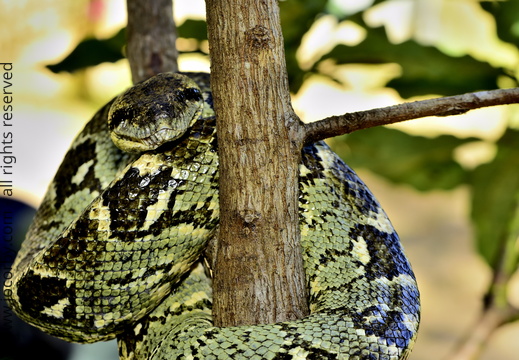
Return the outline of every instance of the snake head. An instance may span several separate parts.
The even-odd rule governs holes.
[[[202,113],[203,105],[203,95],[197,84],[191,79],[185,75],[174,73],[162,73],[135,85],[122,94],[115,100],[110,109],[108,119],[108,125],[112,140],[118,148],[127,152],[136,153],[155,149],[167,142],[173,141],[183,135]]]

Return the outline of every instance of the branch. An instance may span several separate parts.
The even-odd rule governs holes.
[[[464,113],[474,109],[491,106],[519,103],[519,88],[512,88],[478,92],[401,104],[387,107],[350,113],[339,116],[332,116],[316,122],[305,124],[305,143],[309,143],[367,128],[383,125],[387,125],[407,120],[430,116],[445,116],[456,115]]]
[[[492,333],[502,325],[519,320],[519,309],[509,302],[509,289],[511,281],[517,269],[517,251],[516,246],[519,233],[519,222],[511,220],[509,230],[500,246],[498,260],[493,270],[493,278],[486,295],[484,299],[484,307],[480,319],[475,325],[471,327],[467,335],[462,340],[448,360],[469,360],[476,359],[481,351],[484,348]],[[519,202],[514,206],[515,210],[512,213],[511,219],[519,219]]]
[[[176,48],[176,27],[173,19],[172,0],[127,0],[127,11],[128,15],[127,34],[127,57],[129,61],[131,70],[133,83],[137,83],[162,72],[174,72],[178,71],[178,67],[177,62],[178,52]]]
[[[517,320],[519,316],[519,312],[514,308],[510,306],[503,309],[500,309],[494,306],[491,306],[483,310],[480,318],[476,324],[472,326],[467,336],[447,359],[450,360],[473,360],[477,359],[484,348],[490,337],[500,326]]]

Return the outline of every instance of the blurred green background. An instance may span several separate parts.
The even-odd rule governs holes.
[[[396,125],[367,130],[328,140],[334,149],[357,171],[379,199],[400,235],[416,274],[422,295],[422,323],[416,346],[411,356],[413,360],[450,358],[459,341],[473,329],[479,318],[486,293],[500,309],[509,310],[519,306],[519,286],[516,272],[519,255],[519,107],[515,105],[483,109],[452,117],[423,119]],[[304,121],[313,121],[329,116],[433,97],[517,86],[519,31],[519,1],[435,0],[287,0],[280,2],[288,68],[294,107]],[[96,110],[131,84],[128,64],[124,57],[125,2],[121,0],[0,0],[0,63],[13,62],[14,116],[14,151],[17,158],[14,179],[16,199],[32,206],[37,206],[72,139]],[[181,71],[209,71],[208,47],[204,19],[204,3],[200,0],[175,2],[174,12],[179,32],[177,46],[181,53],[179,61]],[[483,350],[480,359],[517,359],[519,352],[519,324],[512,322],[496,330]],[[53,342],[42,347],[41,354],[56,348],[67,359],[117,358],[114,343],[69,346]],[[1,339],[0,359],[22,358],[19,352],[12,352]],[[27,330],[19,330],[15,335],[22,344],[29,343]],[[10,328],[2,317],[2,330]]]

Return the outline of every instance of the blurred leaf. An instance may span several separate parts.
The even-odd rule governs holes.
[[[283,1],[279,3],[280,9],[281,22],[283,29],[283,35],[286,43],[300,43],[302,36],[309,30],[313,23],[319,15],[324,13],[327,4],[327,0],[293,0],[289,1]]]
[[[505,253],[505,257],[503,265],[503,269],[507,275],[511,277],[517,270],[519,265],[519,246],[518,248],[519,240],[519,192],[516,195],[516,207],[515,211],[511,216],[511,221],[509,225],[508,234],[506,241]]]
[[[64,59],[57,64],[47,66],[52,72],[57,73],[62,71],[71,72],[84,68],[97,65],[104,62],[115,62],[123,58],[124,58],[123,51],[126,41],[125,34],[125,28],[123,28],[111,38],[101,40],[92,38],[84,40]]]
[[[475,226],[478,251],[491,266],[497,266],[499,254],[506,244],[514,219],[514,214],[518,206],[519,186],[519,131],[508,129],[503,136],[497,143],[498,149],[496,156],[492,162],[482,165],[475,169],[470,180],[472,187],[472,220]]]
[[[496,23],[498,37],[502,40],[519,46],[519,1],[483,1],[481,4],[482,8],[494,16]]]
[[[206,21],[200,20],[186,19],[177,29],[178,37],[185,38],[193,38],[199,40],[197,41],[207,40],[207,26]]]
[[[445,54],[433,47],[422,46],[414,41],[409,41],[399,44],[393,44],[389,42],[382,27],[375,29],[368,29],[368,37],[357,46],[338,45],[320,60],[333,59],[339,64],[361,63],[372,64],[399,63],[402,68],[402,76],[389,82],[387,86],[394,88],[405,98],[418,95],[433,94],[451,95],[482,90],[497,88],[497,76],[503,74],[502,70],[494,68],[487,63],[478,61],[468,55],[461,57],[452,57]]]
[[[88,38],[79,43],[76,47],[67,57],[57,64],[47,66],[52,72],[57,73],[62,71],[73,72],[84,68],[98,65],[104,62],[116,62],[124,57],[123,50],[126,43],[126,28],[123,28],[111,38],[107,39],[102,39]],[[184,23],[177,28],[179,37],[190,38],[194,38],[200,41],[207,39],[207,29],[206,22],[202,20],[197,20],[187,19]]]
[[[377,174],[391,181],[410,185],[419,190],[423,191],[437,189],[451,189],[466,182],[467,172],[453,159],[453,152],[459,146],[468,142],[479,140],[474,138],[461,139],[448,135],[444,135],[434,138],[429,138],[410,135],[401,131],[384,127],[377,127],[346,135],[332,140],[332,147],[350,166],[367,168]]]
[[[302,84],[306,72],[301,69],[296,58],[296,53],[301,43],[303,35],[309,30],[319,14],[324,13],[327,4],[327,0],[293,0],[289,1],[279,1],[281,21],[285,47],[285,57],[287,66],[290,90],[296,93]]]

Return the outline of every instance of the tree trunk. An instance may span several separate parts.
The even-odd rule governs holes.
[[[299,318],[309,314],[299,238],[298,211],[298,170],[302,140],[300,122],[291,107],[277,0],[207,0],[207,20],[211,59],[212,88],[217,119],[220,166],[220,232],[217,244],[213,288],[215,325],[222,326],[276,322]]]
[[[178,57],[178,52],[176,48],[176,29],[172,14],[172,0],[127,0],[127,12],[128,16],[127,31],[127,55],[130,65],[133,83],[137,83],[162,72],[174,72],[178,71],[177,59]]]

